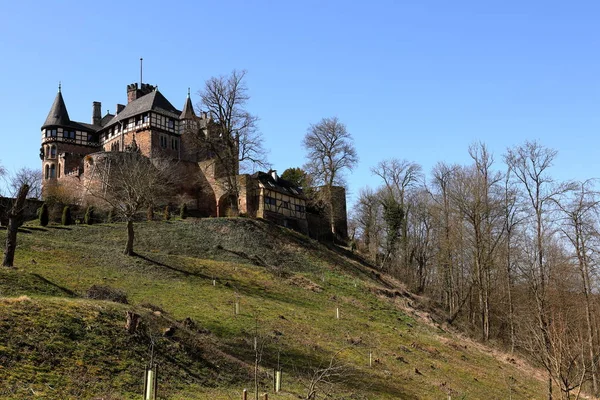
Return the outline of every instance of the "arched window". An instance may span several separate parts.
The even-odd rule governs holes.
[[[55,178],[56,176],[56,168],[55,164],[51,164],[50,167],[50,178]]]
[[[56,146],[52,145],[51,148],[51,158],[55,158],[56,157],[56,153],[57,151]]]
[[[46,164],[45,169],[45,179],[48,179],[49,177],[49,168],[50,168],[48,164]]]
[[[50,146],[45,146],[45,155],[47,159],[49,156]]]

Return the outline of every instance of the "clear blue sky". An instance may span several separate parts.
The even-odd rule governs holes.
[[[207,78],[237,69],[247,69],[247,83],[252,97],[249,110],[258,115],[270,161],[278,171],[303,164],[305,152],[300,144],[308,126],[324,117],[337,116],[354,136],[361,163],[348,179],[352,195],[365,185],[377,185],[369,169],[382,159],[394,157],[419,162],[427,173],[437,161],[468,163],[467,147],[477,139],[489,145],[499,163],[504,150],[529,138],[560,151],[552,174],[559,179],[583,179],[600,176],[600,29],[600,1],[367,1],[191,1],[187,3],[156,1],[0,1],[0,115],[2,123],[0,161],[9,171],[24,166],[39,167],[40,131],[61,81],[70,118],[89,123],[93,101],[102,101],[103,113],[126,101],[126,85],[139,80],[139,58],[144,57],[144,81],[156,85],[176,107],[182,108],[189,86],[195,94]]]

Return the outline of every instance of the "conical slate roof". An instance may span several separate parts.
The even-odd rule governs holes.
[[[192,120],[190,119],[195,119],[196,117],[191,100],[189,90],[188,91],[188,95],[182,112],[179,118],[183,120],[183,119]]]
[[[42,129],[53,126],[66,126],[70,125],[70,119],[60,89],[59,89],[50,111],[46,119]]]

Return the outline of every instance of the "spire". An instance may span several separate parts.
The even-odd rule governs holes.
[[[182,112],[180,116],[180,119],[185,120],[185,119],[189,120],[197,118],[196,117],[191,100],[190,94],[190,90],[188,87],[188,93],[186,101]]]
[[[66,106],[63,99],[61,91],[61,85],[59,82],[59,90],[52,105],[51,109],[48,115],[42,128],[43,129],[50,126],[66,126],[70,124],[70,121]]]

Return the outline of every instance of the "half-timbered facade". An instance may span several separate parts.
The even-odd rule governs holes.
[[[175,108],[154,85],[136,83],[127,86],[127,105],[118,104],[114,114],[108,113],[101,116],[101,102],[93,102],[91,124],[70,120],[60,87],[50,111],[41,129],[42,134],[40,156],[42,160],[44,194],[49,196],[54,188],[70,189],[71,198],[77,201],[86,202],[83,182],[87,179],[85,158],[94,153],[117,152],[135,149],[151,159],[157,157],[177,160],[176,167],[182,177],[183,182],[174,198],[185,199],[191,209],[196,209],[199,215],[210,216],[227,216],[227,204],[231,202],[222,169],[211,152],[201,147],[195,135],[211,135],[211,122],[207,113],[195,114],[189,92],[182,111]],[[258,172],[252,175],[237,175],[241,189],[238,201],[240,212],[256,217],[266,219],[307,233],[306,201],[301,189],[282,179],[274,171],[269,173]]]

